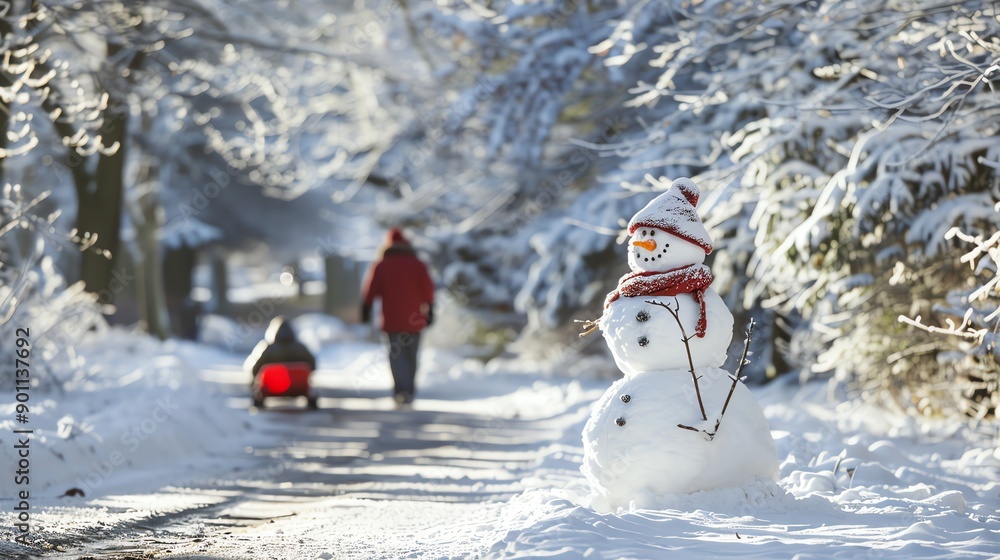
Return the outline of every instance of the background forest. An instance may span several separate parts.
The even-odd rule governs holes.
[[[225,0],[72,1],[13,0],[0,2],[0,339],[12,340],[15,327],[29,323],[36,329],[36,355],[59,364],[87,332],[100,337],[108,322],[138,325],[157,337],[189,336],[191,309],[238,322],[286,298],[232,298],[242,275],[283,273],[280,284],[298,286],[301,298],[324,281],[323,310],[351,318],[358,278],[386,227],[403,226],[432,264],[442,297],[441,327],[494,355],[501,352],[605,352],[597,336],[578,340],[578,320],[595,319],[605,295],[624,271],[624,221],[678,176],[692,176],[704,194],[699,210],[716,242],[710,265],[739,326],[753,316],[761,325],[751,377],[834,375],[856,394],[918,414],[992,416],[998,400],[997,264],[1000,260],[1000,102],[1000,13],[992,1],[675,1]],[[70,389],[88,373],[55,367],[36,372],[48,390]]]

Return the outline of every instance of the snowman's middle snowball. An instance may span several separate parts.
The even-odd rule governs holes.
[[[704,338],[693,336],[701,307],[691,295],[620,297],[606,309],[600,327],[617,365],[625,375],[634,375],[643,371],[669,369],[689,369],[688,357],[683,345],[681,331],[674,318],[666,309],[646,302],[654,300],[679,309],[679,317],[691,339],[689,341],[694,367],[721,367],[727,359],[727,351],[733,335],[734,318],[722,299],[713,289],[705,292],[707,326]]]

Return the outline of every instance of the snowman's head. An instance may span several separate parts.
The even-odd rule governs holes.
[[[671,234],[664,230],[653,227],[639,227],[633,234],[629,240],[628,257],[628,263],[631,269],[636,272],[661,272],[691,265],[701,264],[705,261],[706,253],[703,247]]]
[[[695,209],[701,194],[697,186],[688,177],[675,180],[667,191],[658,196],[632,217],[628,225],[630,239],[628,261],[632,271],[660,272],[703,263],[707,254],[713,251],[712,241]]]

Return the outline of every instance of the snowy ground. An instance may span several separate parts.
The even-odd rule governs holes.
[[[860,405],[830,403],[824,382],[800,387],[790,381],[753,389],[771,424],[781,462],[780,483],[765,491],[732,489],[677,497],[656,510],[625,510],[601,515],[589,507],[588,488],[579,470],[582,454],[581,432],[592,406],[611,382],[610,378],[575,378],[526,360],[492,362],[488,367],[433,348],[423,352],[421,396],[412,410],[395,410],[387,396],[390,383],[381,347],[370,342],[326,335],[316,380],[321,393],[320,412],[289,405],[250,415],[239,356],[197,345],[156,345],[135,340],[126,348],[95,345],[88,356],[98,364],[113,353],[118,359],[102,383],[47,401],[34,420],[33,468],[31,549],[14,544],[12,482],[3,478],[2,557],[96,557],[215,558],[663,558],[676,554],[684,558],[988,558],[1000,555],[1000,469],[996,427],[919,423]],[[7,464],[11,461],[10,423],[0,424]],[[137,377],[138,364],[160,364],[160,374]],[[58,497],[72,486],[87,490],[87,497]],[[156,400],[168,399],[169,414],[155,414]],[[106,469],[117,450],[125,461]],[[145,436],[140,442],[126,441],[128,433]]]

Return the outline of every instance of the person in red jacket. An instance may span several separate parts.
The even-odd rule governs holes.
[[[370,320],[372,304],[376,298],[381,298],[382,318],[382,329],[387,335],[389,343],[389,362],[394,381],[394,397],[397,403],[404,404],[412,402],[414,395],[420,332],[433,321],[434,286],[424,263],[420,261],[411,245],[398,228],[393,228],[389,232],[379,260],[369,270],[364,287],[364,297],[362,309],[362,321],[366,323]]]

